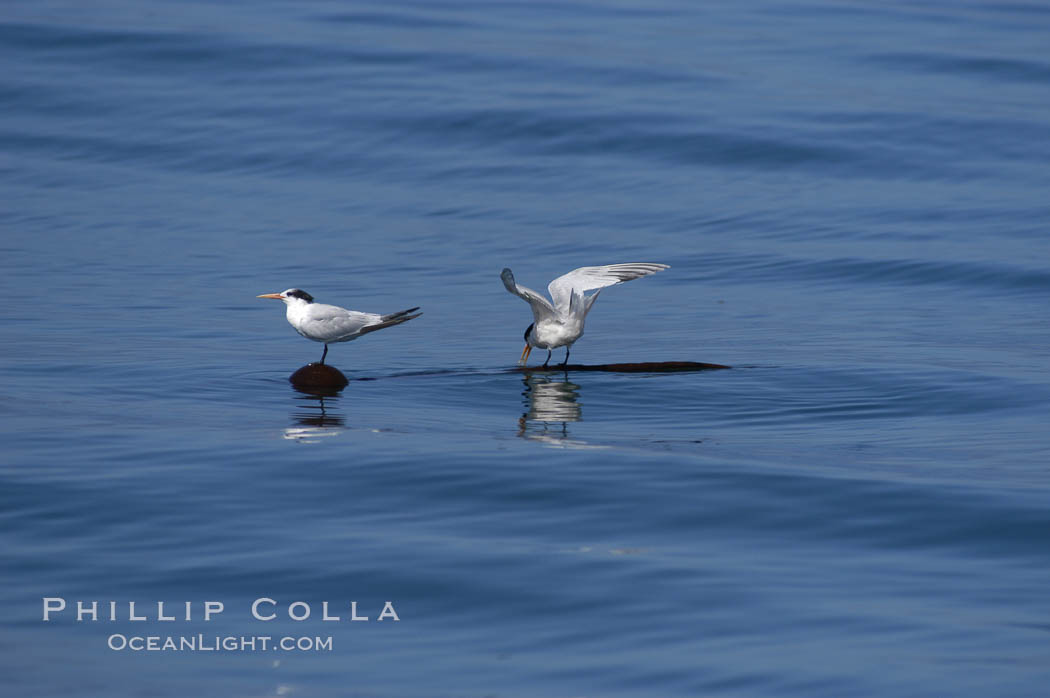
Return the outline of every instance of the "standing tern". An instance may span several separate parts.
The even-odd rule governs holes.
[[[279,293],[260,294],[258,298],[280,299],[286,304],[286,319],[298,333],[308,339],[326,344],[320,362],[323,366],[328,349],[328,344],[351,341],[367,333],[397,325],[420,316],[418,307],[385,315],[348,310],[338,306],[316,303],[311,295],[295,287]]]
[[[603,288],[649,275],[667,269],[669,265],[654,263],[626,263],[578,268],[555,279],[547,287],[554,304],[534,290],[516,284],[512,271],[508,268],[502,269],[501,278],[507,290],[528,302],[532,309],[534,320],[525,330],[524,337],[526,344],[518,364],[525,365],[533,347],[548,349],[548,357],[542,366],[547,367],[551,356],[551,349],[566,346],[566,356],[562,366],[568,365],[570,347],[582,336],[586,317]],[[584,292],[599,289],[588,297]]]

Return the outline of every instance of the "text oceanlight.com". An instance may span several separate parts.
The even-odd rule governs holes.
[[[275,638],[271,636],[209,636],[202,634],[183,636],[145,636],[114,634],[109,636],[107,643],[109,648],[116,651],[180,651],[213,652],[274,651],[295,652],[331,652],[333,648],[333,637],[294,637],[288,636]]]

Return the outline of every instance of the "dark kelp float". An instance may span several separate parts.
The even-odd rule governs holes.
[[[512,373],[612,372],[617,373],[674,373],[729,369],[730,366],[715,363],[684,361],[666,361],[660,362],[617,363],[588,365],[583,364],[520,366],[506,370]],[[301,392],[314,395],[333,396],[348,386],[349,380],[340,370],[328,364],[310,363],[300,368],[288,377],[293,387]],[[361,377],[354,380],[376,380],[376,377]],[[425,371],[418,375],[428,375],[433,372]]]
[[[310,363],[300,368],[288,377],[293,387],[302,392],[315,395],[334,395],[346,387],[349,382],[346,376],[338,369],[328,364]]]
[[[559,372],[574,371],[578,372],[595,371],[625,373],[667,373],[727,369],[732,368],[726,365],[711,363],[687,361],[666,361],[659,362],[621,363],[590,365],[571,364],[567,365],[558,364],[545,366],[541,365],[517,367],[516,371],[524,373],[543,372]]]

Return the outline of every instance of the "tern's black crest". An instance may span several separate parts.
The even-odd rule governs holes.
[[[286,294],[291,297],[295,297],[303,300],[309,303],[314,301],[314,299],[311,295],[304,291],[300,289],[293,289]]]
[[[534,327],[534,323],[531,323],[526,329],[524,333],[524,338],[526,342],[528,342],[530,333],[533,329]]]

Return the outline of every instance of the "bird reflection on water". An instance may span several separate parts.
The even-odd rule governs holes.
[[[582,421],[582,407],[578,401],[580,386],[569,380],[567,373],[563,374],[563,378],[557,379],[550,373],[525,373],[523,380],[524,389],[522,393],[527,410],[518,421],[520,437],[562,447],[588,447],[587,443],[570,438],[568,423]]]
[[[297,402],[296,409],[292,414],[295,425],[284,430],[284,438],[302,443],[317,443],[321,438],[335,436],[344,431],[345,419],[342,414],[331,409],[338,402],[338,398],[323,395],[309,394],[304,394],[296,397]]]

